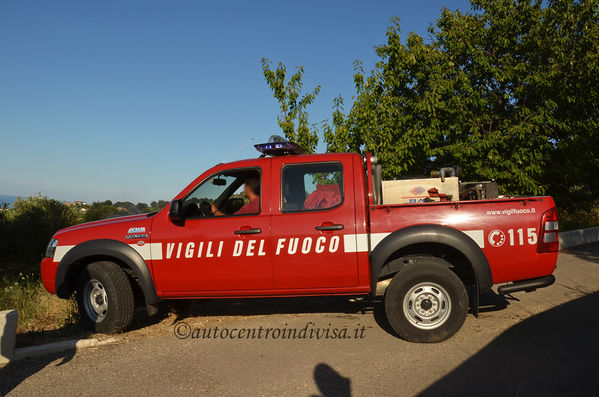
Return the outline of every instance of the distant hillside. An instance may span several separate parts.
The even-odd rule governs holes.
[[[8,195],[0,195],[0,203],[7,203],[10,205],[12,205],[17,198],[16,196]]]

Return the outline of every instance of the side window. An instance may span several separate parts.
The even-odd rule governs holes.
[[[259,170],[250,169],[243,170],[229,170],[211,176],[191,192],[183,201],[183,214],[185,218],[195,218],[217,216],[260,214],[260,196],[261,178]]]
[[[341,204],[343,200],[343,188],[342,167],[340,163],[311,163],[285,166],[282,171],[282,212],[288,212],[309,211],[330,209]]]

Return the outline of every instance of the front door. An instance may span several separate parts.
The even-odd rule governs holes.
[[[157,286],[165,295],[182,296],[245,294],[272,288],[273,284],[270,256],[270,224],[269,209],[262,198],[269,194],[269,188],[262,183],[263,176],[260,168],[249,168],[222,171],[205,179],[182,200],[184,221],[177,224],[166,218],[155,221],[152,228],[152,243],[161,245],[161,258],[153,258]],[[244,195],[245,186],[250,182],[258,195],[257,202],[250,202]]]

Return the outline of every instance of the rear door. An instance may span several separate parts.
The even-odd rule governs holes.
[[[350,160],[314,162],[298,158],[296,162],[290,162],[293,158],[284,157],[272,159],[272,208],[271,231],[272,239],[274,284],[276,289],[325,289],[356,287],[358,283],[357,254],[354,250],[345,249],[344,235],[355,235],[356,231],[353,189],[353,166]]]

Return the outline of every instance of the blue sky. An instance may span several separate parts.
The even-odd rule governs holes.
[[[195,1],[54,1],[0,0],[0,194],[28,195],[39,193],[61,200],[103,200],[145,202],[170,199],[198,175],[218,162],[258,156],[252,145],[280,132],[276,122],[278,107],[261,74],[260,59],[267,56],[275,64],[282,61],[291,72],[296,65],[305,66],[304,88],[310,90],[320,83],[322,92],[309,110],[311,123],[331,118],[332,98],[342,94],[348,111],[354,93],[352,63],[359,58],[369,71],[377,60],[372,47],[384,43],[390,17],[401,17],[403,34],[413,31],[426,36],[426,28],[439,17],[441,8],[469,10],[469,2],[456,0],[398,1],[207,2]]]

